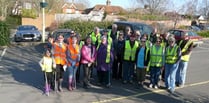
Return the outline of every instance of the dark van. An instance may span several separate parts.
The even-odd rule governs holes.
[[[142,23],[135,22],[123,21],[119,21],[112,23],[115,24],[118,26],[118,30],[124,30],[122,31],[126,32],[124,31],[127,26],[129,26],[130,27],[132,32],[136,30],[139,30],[141,34],[142,35],[146,33],[146,34],[150,35],[153,30],[154,30],[153,27],[150,26],[146,24]]]

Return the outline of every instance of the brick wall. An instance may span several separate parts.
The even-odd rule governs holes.
[[[22,18],[22,25],[34,25],[40,30],[42,30],[42,16],[40,13],[39,17],[35,18],[37,19],[27,18]],[[45,22],[46,27],[50,26],[53,21],[54,23],[55,19],[55,15],[46,14],[45,17],[46,15],[45,19],[46,17]]]

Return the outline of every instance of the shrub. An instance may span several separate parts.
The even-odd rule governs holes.
[[[20,25],[21,25],[21,16],[7,16],[6,21],[6,22],[9,26],[11,28],[15,28]]]
[[[10,41],[9,36],[10,38],[10,31],[9,26],[5,23],[7,22],[1,21],[0,22],[0,46],[4,46],[8,45]]]
[[[103,28],[108,28],[108,26],[109,26],[113,23],[109,21],[98,22],[90,21],[83,21],[75,20],[71,20],[69,21],[68,21],[62,24],[60,24],[59,28],[68,29],[66,28],[71,29],[75,31],[80,34],[81,34],[82,37],[84,37],[88,34],[92,32],[94,28],[94,27],[98,26],[97,27],[101,28],[105,29]]]
[[[35,9],[22,9],[22,17],[26,17],[35,19],[38,15]]]
[[[206,31],[201,31],[197,32],[197,34],[203,37],[209,37],[209,31],[208,30]]]

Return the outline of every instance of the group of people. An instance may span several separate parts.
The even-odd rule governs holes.
[[[39,63],[41,66],[48,83],[47,86],[49,88],[54,88],[58,90],[58,91],[62,91],[63,72],[68,71],[68,90],[72,91],[72,90],[76,89],[76,81],[80,81],[79,77],[81,67],[83,70],[83,88],[91,88],[90,81],[93,69],[96,69],[97,73],[98,86],[104,86],[108,88],[111,87],[111,79],[121,79],[123,84],[131,83],[132,84],[136,81],[139,87],[143,87],[148,71],[150,75],[150,83],[147,87],[158,89],[160,85],[159,84],[159,79],[161,75],[165,82],[165,86],[172,94],[174,91],[176,86],[183,86],[185,83],[186,72],[190,55],[193,47],[193,42],[189,40],[184,36],[188,35],[183,33],[181,41],[176,41],[173,35],[169,34],[162,36],[158,34],[156,28],[151,35],[143,34],[141,35],[139,30],[131,31],[130,27],[126,27],[124,31],[117,31],[117,25],[113,24],[111,30],[104,29],[101,34],[99,28],[95,27],[93,32],[87,35],[83,41],[73,30],[71,36],[67,39],[67,43],[64,42],[64,38],[62,34],[59,35],[54,42],[52,37],[48,39],[48,43],[45,48],[46,48],[46,52],[44,56]]]

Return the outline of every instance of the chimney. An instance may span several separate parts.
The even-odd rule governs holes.
[[[112,1],[108,0],[106,2],[106,6],[110,6],[111,2]]]

